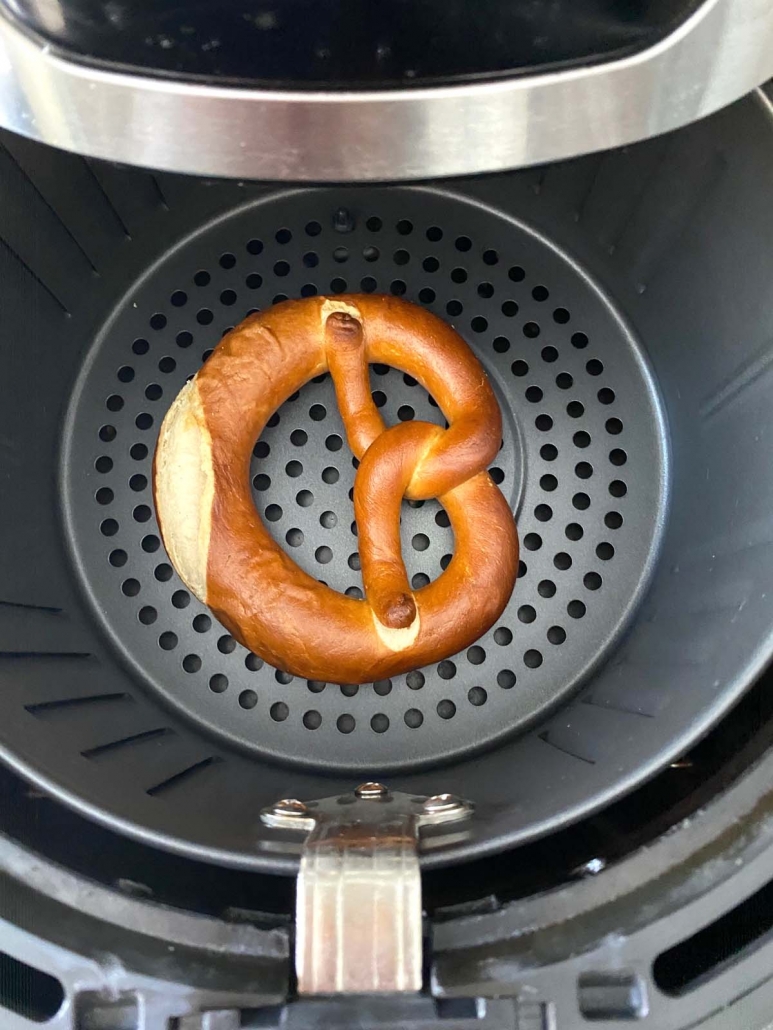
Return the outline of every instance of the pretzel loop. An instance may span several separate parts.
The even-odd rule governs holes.
[[[468,347],[449,326],[424,310],[390,297],[351,296],[286,302],[248,320],[225,337],[208,362],[174,403],[164,422],[155,459],[154,487],[161,530],[169,555],[183,579],[243,644],[278,666],[308,678],[346,682],[367,682],[439,660],[472,643],[499,617],[513,589],[518,559],[517,533],[508,504],[485,470],[501,446],[501,415],[484,371]],[[360,462],[355,479],[354,500],[365,602],[341,595],[304,573],[270,536],[252,506],[248,474],[251,447],[274,410],[304,382],[329,368],[349,445]],[[412,589],[401,553],[400,514],[403,497],[420,500],[437,498],[447,511],[455,537],[455,554],[448,568],[425,588]],[[369,363],[393,364],[418,380],[437,400],[448,421],[448,429],[419,420],[386,427],[370,392]],[[192,501],[174,478],[174,469],[195,469]]]

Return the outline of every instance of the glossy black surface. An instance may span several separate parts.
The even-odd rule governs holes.
[[[627,53],[653,44],[699,5],[698,0],[381,0],[220,0],[197,0],[187,4],[167,0],[0,0],[0,8],[19,18],[27,28],[80,59],[174,75],[298,88],[412,85],[497,76]]]

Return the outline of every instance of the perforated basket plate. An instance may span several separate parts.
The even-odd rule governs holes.
[[[664,433],[654,389],[633,337],[607,301],[570,261],[522,225],[453,195],[415,189],[295,191],[245,207],[202,229],[169,253],[136,284],[96,342],[73,397],[64,452],[64,486],[68,525],[82,577],[106,631],[146,684],[209,729],[265,756],[337,771],[404,769],[459,757],[525,727],[565,697],[602,661],[638,603],[655,555],[664,506]],[[504,416],[504,442],[491,472],[516,512],[522,544],[521,572],[512,600],[497,625],[466,652],[405,676],[359,687],[307,682],[271,668],[237,644],[178,580],[160,543],[151,494],[151,462],[160,422],[180,388],[227,330],[249,312],[286,298],[359,290],[398,293],[449,320],[473,347],[494,383]],[[351,498],[355,470],[327,375],[305,387],[276,413],[256,446],[252,469],[255,504],[272,532],[302,568],[339,590],[359,595],[362,587]],[[453,536],[439,504],[404,504],[402,533],[407,569],[416,587],[438,576],[453,554]],[[388,423],[414,417],[442,423],[442,413],[419,385],[396,369],[372,367],[373,392]]]

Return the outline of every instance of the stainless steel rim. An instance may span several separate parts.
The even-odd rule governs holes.
[[[498,171],[618,146],[678,127],[724,106],[773,75],[773,6],[766,0],[708,0],[678,30],[654,47],[625,59],[534,76],[441,88],[376,92],[287,92],[226,88],[117,72],[72,62],[21,32],[13,22],[0,17],[0,124],[9,129],[69,151],[162,170],[253,179],[300,181],[358,181],[407,180]]]

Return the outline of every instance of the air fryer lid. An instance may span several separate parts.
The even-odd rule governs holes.
[[[726,355],[714,316],[717,253],[703,246],[670,257],[684,284],[679,303],[658,304],[674,280],[657,276],[657,234],[681,224],[680,249],[688,247],[740,169],[763,167],[747,160],[718,181],[688,136],[588,163],[445,190],[379,188],[245,193],[166,180],[165,209],[132,174],[116,179],[97,167],[104,190],[134,238],[105,256],[101,273],[118,298],[73,260],[61,262],[57,299],[25,280],[46,319],[7,365],[4,438],[20,442],[2,451],[11,498],[3,510],[8,629],[2,665],[4,757],[28,775],[104,822],[168,847],[231,864],[289,871],[293,863],[264,844],[259,809],[282,796],[312,798],[346,792],[358,780],[377,777],[408,793],[456,792],[477,802],[469,836],[423,859],[429,865],[491,850],[565,823],[623,790],[687,745],[745,686],[768,653],[767,547],[748,548],[767,516],[767,463],[724,384],[743,354]],[[450,319],[476,350],[493,380],[505,417],[504,443],[492,472],[517,511],[524,562],[511,604],[495,628],[464,654],[388,682],[356,687],[300,681],[272,669],[237,645],[177,580],[159,541],[149,484],[155,436],[167,406],[230,324],[280,298],[356,289],[395,292]],[[272,531],[303,567],[342,591],[361,589],[350,499],[354,471],[327,377],[307,385],[279,411],[256,446],[252,471],[256,504]],[[542,220],[577,241],[582,218],[599,220],[616,248],[609,279],[644,328],[657,382],[619,308],[578,263],[525,223]],[[416,584],[441,573],[453,544],[437,503],[404,508],[403,549]],[[373,390],[386,418],[443,418],[426,393],[398,370],[373,367]],[[682,345],[692,321],[702,326],[702,361],[687,360]],[[671,477],[659,389],[669,401],[677,476]],[[79,373],[73,389],[49,358],[55,346]],[[762,140],[760,109],[748,105],[745,138]],[[690,132],[732,133],[730,116]],[[101,305],[99,331],[83,329],[92,304]],[[709,175],[711,206],[695,204]],[[669,198],[666,223],[657,216],[662,195]],[[51,457],[61,442],[59,477]],[[766,207],[754,221],[761,239]],[[757,400],[768,410],[764,381]]]

